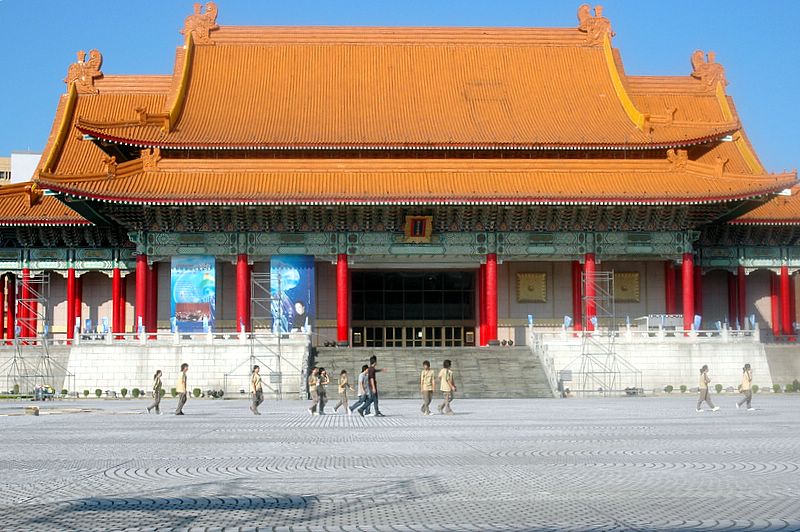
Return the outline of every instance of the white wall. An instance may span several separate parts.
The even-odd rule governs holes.
[[[10,183],[17,183],[30,181],[34,174],[39,162],[41,155],[36,153],[12,152],[11,157],[11,178]]]

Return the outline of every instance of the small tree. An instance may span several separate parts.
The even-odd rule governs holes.
[[[201,394],[201,389],[199,388],[194,388],[192,392],[192,394],[195,398],[199,398]]]
[[[94,393],[95,393],[96,397],[99,398],[102,396],[102,390],[98,388],[99,389],[96,389]]]
[[[177,396],[178,394],[177,389],[175,388],[171,388],[171,392],[170,390],[171,395],[173,398]]]
[[[723,389],[723,385],[719,383],[718,382],[715,386],[716,393],[720,394]]]
[[[792,384],[794,392],[800,392],[800,382],[798,379],[794,379]]]
[[[61,391],[61,395],[63,396],[67,396],[68,394],[68,389],[62,389]]]
[[[139,388],[133,388],[132,391],[132,397],[136,399],[137,398],[140,396],[141,392]]]
[[[781,392],[781,388],[780,384],[774,383],[773,386],[773,392],[775,393],[779,393]]]
[[[759,389],[759,386],[754,384],[751,387],[752,393],[754,394],[758,393]]]
[[[13,387],[13,394],[15,395],[19,395],[20,391],[20,387],[19,384],[14,384]]]
[[[790,393],[794,392],[794,388],[793,384],[786,384],[785,387],[785,391],[786,393]]]
[[[163,388],[161,388],[159,393],[162,398],[165,396],[166,392],[167,391]]]
[[[86,388],[83,392],[84,397],[88,397],[90,393],[91,392],[87,389]]]
[[[667,385],[664,387],[664,391],[668,394],[671,394],[674,389],[675,388],[671,385]]]
[[[685,393],[687,390],[687,386],[685,385],[680,385],[680,391],[681,393]]]
[[[128,389],[126,388],[122,388],[121,390],[121,394],[123,398],[127,398],[126,397],[128,393]]]

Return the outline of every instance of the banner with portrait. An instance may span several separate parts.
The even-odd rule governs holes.
[[[204,332],[213,331],[215,322],[216,286],[215,256],[184,256],[186,257],[172,257],[171,268],[171,320],[173,324],[180,332]]]
[[[315,316],[315,278],[314,257],[303,255],[287,255],[285,256],[272,256],[270,265],[271,307],[274,332],[308,332]]]

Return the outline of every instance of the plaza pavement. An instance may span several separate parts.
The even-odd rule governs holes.
[[[307,415],[304,401],[265,402],[262,416],[252,416],[245,400],[189,400],[184,417],[143,415],[144,400],[83,400],[46,403],[39,417],[17,415],[25,403],[0,402],[0,530],[220,530],[454,530],[800,530],[800,408],[800,396],[755,395],[756,412],[736,411],[732,394],[712,397],[722,408],[721,412],[694,412],[695,395],[675,394],[671,397],[567,400],[455,400],[456,415],[422,417],[414,400],[382,401],[385,418]],[[167,398],[163,403],[168,411],[175,401]]]

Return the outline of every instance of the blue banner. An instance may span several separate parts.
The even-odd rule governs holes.
[[[314,256],[290,255],[288,256],[273,256],[270,263],[271,305],[274,332],[309,331],[315,315],[315,281]]]
[[[171,267],[171,322],[177,327],[179,332],[208,332],[214,329],[216,297],[215,256],[188,256],[186,257],[173,257]]]

